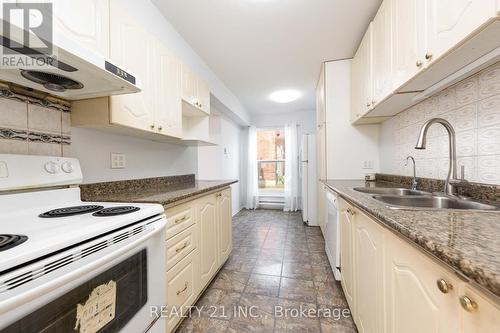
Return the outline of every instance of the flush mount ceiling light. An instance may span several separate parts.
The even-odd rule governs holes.
[[[268,96],[270,97],[268,98],[275,102],[280,103],[287,103],[292,102],[296,100],[301,97],[302,93],[296,90],[281,90],[275,92]]]

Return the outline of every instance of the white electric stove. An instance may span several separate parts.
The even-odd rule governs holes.
[[[163,206],[154,204],[93,203],[80,201],[80,190],[76,185],[82,181],[82,174],[78,160],[69,158],[0,154],[0,263],[0,333],[15,332],[23,333],[34,332],[165,332],[165,321],[153,315],[152,309],[166,304],[164,229],[166,223]]]

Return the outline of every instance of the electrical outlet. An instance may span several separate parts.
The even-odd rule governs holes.
[[[363,167],[361,168],[366,169],[373,169],[374,167],[374,161],[372,160],[365,160],[363,163]]]
[[[113,153],[111,153],[111,169],[122,169],[126,167],[126,158],[125,154]]]

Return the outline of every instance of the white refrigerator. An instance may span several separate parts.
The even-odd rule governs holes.
[[[317,201],[317,185],[318,183],[316,167],[316,135],[310,134],[305,134],[302,136],[300,160],[301,180],[302,202],[302,216],[304,222],[311,226],[318,226]]]

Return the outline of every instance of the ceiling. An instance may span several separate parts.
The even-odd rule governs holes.
[[[322,61],[352,57],[369,22],[373,17],[382,0],[181,0],[152,0],[167,19],[223,82],[237,97],[250,114],[274,113],[309,110],[315,109],[315,89]],[[297,89],[304,95],[296,101],[286,104],[280,104],[269,100],[268,95],[280,89]]]

